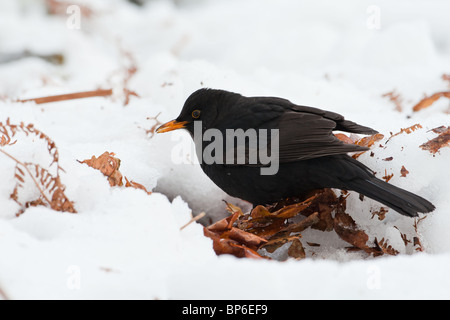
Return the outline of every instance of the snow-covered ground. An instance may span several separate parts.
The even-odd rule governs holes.
[[[150,1],[142,8],[121,0],[78,1],[75,10],[48,16],[44,1],[6,0],[0,2],[0,58],[27,50],[38,55],[63,54],[65,64],[55,65],[35,56],[0,63],[0,122],[32,124],[51,138],[58,148],[61,180],[78,213],[62,213],[43,206],[30,207],[17,218],[20,207],[10,196],[16,186],[15,161],[0,153],[0,298],[23,299],[201,299],[424,298],[450,298],[450,173],[450,148],[444,147],[435,156],[418,147],[438,135],[430,129],[450,125],[449,101],[443,98],[425,110],[413,113],[411,108],[426,94],[448,90],[448,84],[440,76],[450,73],[450,3],[444,0],[352,1],[225,0],[215,1]],[[152,135],[145,132],[156,123],[151,118],[157,116],[162,122],[176,118],[188,94],[201,87],[219,88],[251,95],[281,96],[299,104],[315,106],[341,113],[351,120],[376,129],[386,137],[373,147],[373,157],[367,152],[358,159],[382,175],[394,173],[390,182],[429,199],[438,208],[414,228],[414,220],[389,211],[384,220],[372,219],[370,212],[379,209],[380,205],[368,199],[361,201],[353,194],[348,198],[347,211],[372,240],[384,238],[401,254],[374,258],[345,250],[347,244],[332,233],[305,231],[304,240],[322,243],[319,253],[302,260],[279,261],[240,259],[214,253],[211,240],[203,236],[203,227],[196,222],[179,231],[194,213],[207,212],[206,222],[216,220],[225,214],[223,199],[248,208],[245,204],[224,194],[203,173],[197,164],[180,151],[192,147],[187,133]],[[103,174],[77,161],[101,155],[105,151],[114,152],[121,161],[120,172],[154,192],[150,195],[134,188],[111,187]],[[42,140],[18,132],[15,145],[0,147],[22,162],[32,162],[55,171],[52,160]],[[114,97],[98,97],[37,105],[33,102],[19,103],[13,100],[92,90],[114,88]],[[424,253],[404,246],[401,233],[420,238]],[[397,111],[393,102],[382,95],[395,89],[402,96],[402,111]],[[123,106],[122,85],[128,74],[126,87],[140,96],[131,96],[128,106]],[[386,143],[390,134],[417,123],[423,127],[409,134],[399,134]],[[89,7],[92,14],[77,16],[77,8]],[[32,195],[37,192],[30,183],[25,191]],[[410,172],[405,178],[400,175],[402,165]],[[135,65],[136,73],[126,74]]]

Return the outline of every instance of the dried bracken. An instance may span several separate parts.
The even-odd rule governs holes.
[[[240,208],[227,203],[227,210],[231,215],[204,229],[204,235],[213,239],[213,247],[217,255],[230,254],[238,257],[265,258],[270,258],[273,253],[282,247],[287,256],[294,259],[302,259],[316,254],[316,250],[320,250],[321,244],[303,238],[302,233],[309,228],[327,232],[334,232],[343,240],[349,244],[348,251],[361,251],[374,257],[384,255],[396,255],[400,252],[390,244],[388,238],[371,238],[367,232],[357,224],[353,218],[346,212],[346,199],[349,193],[343,192],[339,198],[331,189],[321,189],[312,193],[303,201],[299,198],[291,198],[275,204],[255,207],[248,213],[243,213]],[[371,213],[373,219],[376,215],[380,221],[385,219],[388,209],[382,207],[378,210]],[[417,226],[415,226],[416,234],[414,241],[415,250],[422,250],[417,233]],[[397,227],[406,246],[412,242]]]
[[[161,113],[158,113],[156,116],[152,117],[147,117],[147,120],[153,120],[155,123],[150,127],[151,128],[146,130],[147,136],[148,134],[151,139],[155,133],[156,130],[162,123],[158,118]]]
[[[122,175],[119,170],[120,164],[120,159],[114,157],[115,153],[105,152],[97,158],[96,156],[92,156],[91,159],[84,160],[79,162],[87,165],[102,172],[108,179],[110,186],[122,186],[123,184],[122,179]]]
[[[421,218],[415,218],[414,221],[414,225],[413,225],[416,235],[413,239],[413,244],[416,251],[423,252],[424,250],[424,249],[420,240],[420,236],[418,228],[419,228],[419,224],[428,216],[425,216]]]
[[[59,153],[55,143],[52,139],[41,131],[35,128],[33,124],[28,124],[20,123],[19,125],[13,124],[7,119],[6,124],[0,123],[1,143],[1,147],[0,152],[16,162],[15,173],[16,185],[10,197],[22,206],[18,215],[24,212],[27,207],[41,205],[49,207],[57,211],[76,213],[73,202],[68,199],[64,192],[66,187],[61,183],[59,172],[62,168],[59,165]],[[52,160],[49,166],[56,165],[56,173],[52,174],[49,170],[37,164],[26,162],[22,162],[5,150],[4,147],[16,144],[17,140],[11,141],[20,133],[29,136],[36,137],[46,143],[48,153]],[[37,197],[30,198],[30,195],[24,196],[22,191],[31,183],[38,189],[39,193]]]
[[[131,79],[136,73],[138,70],[136,61],[134,57],[131,52],[130,52],[123,49],[121,51],[123,56],[127,62],[124,68],[124,70],[125,76],[124,76],[122,84],[125,98],[124,103],[125,106],[129,104],[131,96],[138,97],[140,96],[134,91],[129,89],[129,83]]]
[[[402,167],[400,171],[401,175],[401,177],[406,177],[409,172],[405,167],[405,166],[402,165]]]
[[[95,97],[99,97],[112,96],[114,90],[110,89],[96,89],[98,90],[87,91],[72,93],[58,95],[48,96],[36,98],[20,99],[15,102],[21,102],[21,103],[33,101],[37,104],[42,104],[47,103],[64,101],[78,99],[88,98]]]
[[[234,220],[235,222],[239,216],[243,212],[237,211],[228,217],[219,221],[208,227],[204,227],[204,235],[212,239],[213,241],[213,248],[218,255],[225,254],[231,254],[238,257],[257,258],[263,258],[256,251],[260,245],[267,242],[265,239],[253,234],[232,226]]]
[[[350,137],[344,134],[339,133],[334,135],[340,140],[346,143],[350,144],[354,144],[370,148],[371,147],[377,142],[383,139],[384,135],[379,133],[369,136],[361,138],[360,138],[356,135],[352,134]],[[352,157],[356,159],[365,152],[364,150],[364,152],[360,152],[353,155]]]
[[[412,107],[413,112],[417,112],[429,107],[433,104],[438,100],[443,97],[450,99],[450,90],[446,90],[448,91],[440,91],[433,94],[429,96],[425,95],[423,99],[422,99],[416,104]],[[447,88],[450,89],[450,75],[448,74],[442,74],[441,79],[445,82],[447,82]],[[450,107],[445,113],[450,113]]]
[[[22,210],[17,215],[23,213],[25,209],[31,206],[43,205],[51,208],[56,211],[76,213],[73,202],[68,199],[64,192],[66,187],[61,182],[59,176],[54,176],[45,169],[36,164],[28,163],[22,163],[16,159],[17,164],[15,171],[15,176],[17,183],[10,197],[22,206]],[[37,199],[22,202],[19,196],[19,190],[24,189],[27,177],[26,173],[31,177],[36,187],[38,188],[40,195]]]
[[[124,186],[127,187],[131,187],[136,189],[140,189],[147,193],[149,195],[152,193],[146,189],[142,184],[132,181],[130,181],[126,178],[128,177],[124,177],[126,182]]]
[[[387,139],[385,144],[387,144],[392,138],[404,133],[409,134],[417,130],[422,128],[422,126],[418,123],[406,128],[401,128],[399,132],[395,133],[396,134],[391,133],[391,136]]]
[[[437,137],[425,143],[420,146],[423,150],[426,150],[433,154],[433,155],[439,152],[442,147],[450,146],[450,126],[448,127],[442,126],[431,130],[434,132],[439,134]]]
[[[332,215],[345,201],[345,197],[337,198],[332,190],[327,189],[317,191],[310,197],[303,201],[296,198],[266,206],[259,205],[245,215],[239,207],[227,204],[227,209],[232,215],[204,229],[205,235],[213,239],[213,247],[217,254],[232,254],[239,257],[262,257],[264,252],[272,253],[283,245],[290,243],[287,255],[296,259],[304,259],[306,255],[302,242],[300,233],[309,228],[313,228],[324,231],[330,231],[334,229],[335,219]]]
[[[140,96],[137,93],[129,88],[129,84],[131,80],[138,71],[137,63],[135,57],[130,51],[126,50],[119,41],[117,44],[121,61],[120,62],[121,66],[110,75],[107,80],[108,85],[115,89],[115,96],[123,100],[123,105],[126,106],[130,103],[131,96],[138,97]]]
[[[352,245],[354,248],[368,252],[371,252],[371,249],[368,244],[369,236],[362,230],[358,227],[356,223],[351,216],[346,213],[341,209],[336,212],[334,220],[334,231],[338,234],[340,238]]]
[[[22,133],[26,136],[34,136],[39,139],[45,141],[47,145],[47,150],[52,159],[51,165],[56,163],[57,170],[61,169],[59,165],[59,153],[55,143],[51,138],[41,131],[35,128],[33,124],[29,124],[25,125],[22,121],[20,124],[11,124],[9,117],[4,125],[1,121],[0,124],[0,132],[1,136],[0,140],[1,142],[0,146],[11,145],[15,144],[17,142],[12,140],[12,138],[16,137],[17,134]]]
[[[114,153],[106,151],[101,155],[99,157],[93,156],[89,159],[84,160],[79,162],[87,165],[102,172],[106,176],[111,187],[116,186],[133,187],[131,188],[140,189],[150,195],[152,193],[146,189],[142,184],[133,181],[128,180],[128,178],[123,176],[119,170],[121,162],[119,158],[115,157]],[[123,178],[125,178],[125,186],[123,182]]]
[[[383,179],[387,182],[389,182],[392,178],[394,175],[393,173],[389,174],[388,175],[387,170],[385,170],[385,175],[381,178]]]
[[[399,251],[395,250],[391,245],[388,245],[388,241],[383,238],[379,241],[375,237],[375,243],[380,252],[376,254],[380,255],[382,251],[382,253],[390,255],[395,255],[399,254]]]
[[[413,107],[413,112],[417,112],[430,106],[435,102],[442,97],[446,97],[446,98],[450,99],[450,94],[449,90],[444,92],[439,92],[435,93],[430,96],[426,96]]]
[[[355,142],[354,144],[356,144],[360,146],[369,147],[369,148],[371,147],[377,142],[384,138],[384,135],[378,133],[370,136],[364,137],[363,138],[356,141]]]
[[[395,227],[393,228],[396,228],[399,232],[402,239],[404,243],[405,247],[409,245],[408,244],[412,243],[410,242],[412,241],[408,239],[406,234],[401,232],[398,227],[393,226]]]
[[[393,91],[383,94],[382,97],[386,97],[390,99],[389,100],[395,104],[395,110],[401,112],[403,109],[402,102],[403,104],[403,99],[400,94],[401,93],[397,93],[395,89]]]
[[[372,214],[372,220],[376,215],[380,221],[384,220],[386,216],[386,214],[389,210],[383,207],[379,207],[381,208],[377,211],[373,211]]]

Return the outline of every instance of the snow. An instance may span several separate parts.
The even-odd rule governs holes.
[[[0,54],[12,54],[26,50],[43,55],[62,53],[66,62],[59,66],[33,57],[0,63],[0,122],[31,123],[54,140],[60,153],[61,178],[67,197],[75,203],[78,214],[60,213],[43,206],[31,207],[18,217],[19,205],[9,197],[15,187],[14,161],[0,153],[0,289],[11,299],[379,299],[450,298],[450,217],[449,148],[443,148],[434,156],[418,146],[437,136],[430,129],[449,124],[448,100],[439,101],[427,109],[412,114],[412,106],[427,94],[448,89],[440,75],[450,72],[449,3],[443,0],[390,1],[275,1],[265,0],[177,1],[149,1],[141,8],[122,0],[106,1],[79,1],[94,10],[92,18],[81,17],[79,29],[70,29],[67,23],[68,15],[47,15],[43,1],[7,1],[0,2]],[[373,257],[344,250],[348,245],[335,234],[309,230],[302,237],[323,244],[317,254],[302,260],[273,261],[241,259],[213,253],[211,239],[203,237],[203,226],[195,222],[180,230],[195,214],[207,212],[206,224],[225,215],[224,199],[248,209],[248,204],[228,196],[206,177],[190,155],[183,152],[192,148],[188,133],[161,134],[150,137],[146,132],[155,122],[147,117],[156,117],[163,122],[176,118],[188,94],[201,87],[220,88],[248,95],[281,96],[299,104],[315,106],[343,114],[346,118],[377,129],[386,137],[373,147],[374,157],[367,152],[358,159],[381,175],[394,173],[391,183],[429,199],[438,208],[418,224],[418,233],[425,252],[416,252],[412,246],[405,247],[399,231],[411,237],[416,235],[412,219],[401,216],[390,210],[382,222],[369,214],[381,206],[368,198],[361,202],[356,194],[351,194],[347,202],[347,211],[372,239],[385,239],[401,253],[394,257]],[[122,174],[154,191],[150,196],[138,189],[111,187],[101,173],[77,161],[101,155],[105,151],[114,152],[121,161]],[[2,148],[24,162],[33,162],[55,171],[45,145],[41,140],[18,134],[16,144]],[[100,97],[37,105],[32,102],[17,103],[12,100],[98,89],[115,88],[114,98]],[[120,90],[125,71],[131,62],[123,54],[124,49],[135,58],[137,70],[126,86],[140,95],[124,106]],[[395,105],[382,95],[395,89],[403,96],[403,112],[394,111]],[[409,134],[401,134],[386,142],[390,134],[417,123],[424,127]],[[406,177],[399,176],[402,165],[410,172]],[[29,187],[27,195],[37,191]]]

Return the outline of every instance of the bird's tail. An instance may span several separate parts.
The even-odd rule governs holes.
[[[366,179],[354,179],[348,183],[348,188],[375,200],[393,209],[403,215],[413,217],[418,216],[418,212],[425,213],[432,212],[435,208],[435,206],[427,200],[406,190],[402,189],[374,177]]]

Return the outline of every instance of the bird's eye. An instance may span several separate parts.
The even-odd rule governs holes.
[[[201,111],[199,110],[194,110],[192,113],[192,117],[195,119],[199,118],[201,113]]]

